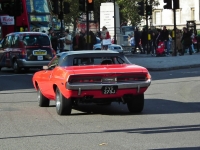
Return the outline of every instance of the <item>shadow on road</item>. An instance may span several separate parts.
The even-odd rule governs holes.
[[[200,103],[198,102],[191,102],[187,103],[169,100],[161,99],[147,99],[146,98],[143,112],[140,114],[134,114],[137,115],[143,115],[162,114],[170,114],[189,113],[199,113],[200,111]],[[78,111],[83,112],[84,112],[85,115],[93,114],[112,115],[134,115],[130,113],[129,112],[126,104],[120,104],[113,102],[111,105],[107,106],[101,106],[94,104],[81,104],[73,108],[74,109]],[[74,115],[79,115],[79,113],[74,113],[76,114],[71,114]],[[80,115],[84,115],[81,113],[80,113]]]

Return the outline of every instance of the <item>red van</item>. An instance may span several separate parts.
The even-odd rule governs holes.
[[[24,70],[29,70],[29,68],[42,68],[42,66],[47,65],[56,54],[52,47],[50,40],[47,34],[39,32],[14,32],[9,34],[3,39],[2,40],[0,44],[0,71],[2,67],[14,68],[13,69],[15,73],[19,73],[22,68],[26,69]]]

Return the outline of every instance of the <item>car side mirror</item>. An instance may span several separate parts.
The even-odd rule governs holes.
[[[48,70],[49,69],[48,66],[43,66],[43,70]]]

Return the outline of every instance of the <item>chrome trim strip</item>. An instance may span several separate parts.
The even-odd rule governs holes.
[[[102,88],[102,86],[116,86],[117,84],[119,90],[120,89],[124,89],[133,88],[137,88],[137,92],[138,91],[138,87],[140,92],[140,88],[146,87],[150,86],[151,82],[150,78],[149,80],[145,81],[141,81],[131,82],[133,83],[129,82],[130,83],[125,82],[117,83],[118,82],[114,83],[106,83],[108,84],[104,83],[96,84],[88,83],[82,84],[84,83],[72,84],[67,83],[66,85],[66,88],[70,90],[80,90],[78,89],[85,90],[98,90]]]

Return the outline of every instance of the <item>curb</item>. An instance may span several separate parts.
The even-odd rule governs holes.
[[[174,70],[185,69],[192,68],[196,68],[200,67],[200,64],[193,64],[195,65],[191,65],[179,66],[170,67],[162,68],[155,68],[145,67],[150,71],[167,71]]]

